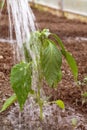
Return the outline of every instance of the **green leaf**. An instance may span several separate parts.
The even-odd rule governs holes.
[[[29,50],[27,48],[25,43],[24,42],[23,46],[25,59],[26,62],[31,62],[32,60],[31,56],[30,55]]]
[[[36,59],[38,59],[39,54],[40,56],[39,52],[40,54],[41,44],[42,44],[41,41],[40,37],[41,33],[38,31],[33,32],[31,33],[29,42],[31,51],[32,52],[35,54]]]
[[[55,103],[56,104],[62,109],[65,109],[65,105],[63,101],[61,100],[56,100]]]
[[[43,38],[48,38],[48,37],[51,33],[50,34],[49,29],[43,29],[41,32],[41,36],[46,36]]]
[[[77,80],[78,74],[78,68],[75,60],[70,53],[66,51],[66,53],[64,53],[64,56],[70,67],[72,72],[75,79],[76,80]]]
[[[52,34],[58,43],[60,45],[62,54],[63,54],[67,61],[69,65],[74,76],[75,80],[77,80],[78,72],[78,68],[75,60],[71,54],[65,50],[65,48],[61,40],[56,34]]]
[[[61,48],[63,53],[66,51],[62,41],[57,35],[52,33],[51,35],[55,38]]]
[[[27,63],[21,62],[23,63],[17,64],[12,68],[11,73],[10,82],[11,80],[11,85],[13,89],[16,94],[20,107],[21,111],[23,107],[26,100],[28,96],[28,93],[31,92],[31,65]]]
[[[17,98],[15,94],[14,94],[9,98],[7,99],[3,105],[1,110],[0,113],[4,111],[12,104],[17,100]]]
[[[43,73],[47,82],[51,87],[55,87],[55,86],[61,79],[62,75],[61,71],[62,57],[60,50],[59,51],[55,44],[54,45],[51,41],[47,40],[47,42],[50,44],[46,44],[48,45],[43,49],[41,62],[42,66]]]

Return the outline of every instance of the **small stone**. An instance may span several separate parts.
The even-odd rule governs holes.
[[[4,65],[4,69],[7,69],[5,70],[9,69],[9,65],[5,64]]]
[[[0,91],[0,94],[2,94],[2,91]]]
[[[6,119],[3,121],[5,125],[10,125],[10,121]]]
[[[3,59],[3,57],[4,56],[0,55],[0,59]]]

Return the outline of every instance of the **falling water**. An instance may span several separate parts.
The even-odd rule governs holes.
[[[29,6],[28,0],[7,0],[7,7],[9,20],[10,34],[10,40],[13,40],[13,28],[15,32],[16,42],[17,43],[16,50],[18,60],[25,59],[24,54],[23,44],[25,44],[31,56],[33,63],[35,67],[35,68],[33,66],[32,74],[33,72],[32,81],[32,87],[35,91],[36,90],[37,84],[38,74],[37,70],[35,70],[36,67],[37,69],[36,54],[35,50],[37,50],[37,48],[35,48],[33,52],[30,48],[29,40],[30,38],[30,33],[36,30],[34,21],[35,19],[33,14]],[[21,113],[19,113],[19,129],[21,130]]]
[[[33,60],[35,61],[35,57],[34,53],[30,50],[29,42],[30,34],[31,31],[35,31],[36,30],[34,22],[34,16],[29,6],[28,1],[29,0],[7,0],[7,7],[9,19],[10,31],[10,39],[13,39],[12,33],[14,28],[15,31],[16,41],[18,49],[19,49],[18,52],[21,53],[21,57],[20,57],[20,53],[19,56],[19,58],[24,58],[23,52],[22,48],[23,50],[23,43],[26,43],[26,45],[30,53]],[[22,54],[21,52],[22,50]]]
[[[37,57],[39,58],[39,54],[37,52],[37,46],[32,45],[34,46],[33,48],[35,49],[31,50],[29,42],[30,38],[30,33],[35,31],[36,29],[35,18],[31,9],[29,5],[29,1],[27,0],[0,0],[2,3],[3,1],[3,5],[5,4],[6,9],[7,7],[7,13],[5,21],[9,20],[8,21],[8,22],[3,24],[3,20],[2,22],[3,26],[4,29],[5,24],[9,23],[8,24],[9,28],[9,36],[6,36],[6,39],[5,36],[1,37],[0,38],[0,42],[8,43],[12,43],[14,59],[14,64],[16,60],[17,61],[25,60],[24,49],[23,45],[24,43],[27,49],[28,49],[29,53],[31,56],[33,64],[34,65],[32,71],[33,74],[32,79],[32,86],[35,91],[36,91],[37,87],[38,72],[36,72],[35,68],[37,68],[36,56]],[[1,14],[3,7],[3,6],[2,7],[0,11]]]
[[[17,56],[19,60],[24,59],[25,59],[24,54],[23,43],[27,45],[26,46],[32,58],[32,60],[34,64],[34,65],[37,69],[36,57],[36,53],[35,50],[37,50],[37,48],[35,48],[33,52],[30,48],[29,40],[30,38],[30,33],[36,30],[35,24],[34,20],[35,22],[35,18],[29,5],[29,4],[28,0],[7,0],[7,7],[9,19],[10,33],[10,39],[13,40],[13,35],[12,37],[13,28],[15,32],[16,42],[17,43],[16,50]],[[35,71],[34,67],[32,71],[33,74],[32,79],[32,85],[33,89],[36,89],[37,85],[37,82],[36,84],[38,77],[37,79],[38,75],[38,72],[35,72]],[[39,55],[38,56],[39,58]]]

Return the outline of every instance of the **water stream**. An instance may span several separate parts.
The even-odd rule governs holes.
[[[17,46],[16,47],[16,51],[18,60],[25,60],[24,53],[23,44],[25,44],[30,54],[34,65],[37,67],[36,58],[36,54],[35,50],[37,50],[37,48],[35,48],[33,52],[30,48],[29,40],[30,38],[30,33],[36,30],[35,24],[34,21],[35,19],[28,2],[28,0],[7,0],[7,6],[9,21],[10,35],[10,39],[12,42],[13,38],[13,28],[15,32],[16,42]],[[37,79],[38,75],[35,69],[33,67],[32,72],[33,73],[32,80],[32,85],[33,89],[36,89],[37,83]],[[22,114],[19,110],[19,118],[18,116],[19,121],[18,126],[18,130],[21,130],[22,128]],[[28,106],[25,106],[25,114],[26,112],[26,107]],[[32,104],[32,103],[33,102],[29,103]]]
[[[7,0],[7,7],[9,19],[10,35],[10,39],[12,40],[13,38],[12,33],[14,28],[15,33],[17,46],[19,50],[17,51],[22,54],[19,54],[18,53],[19,60],[22,56],[22,58],[24,58],[23,55],[24,56],[23,52],[22,48],[23,50],[23,43],[26,43],[26,45],[31,55],[33,60],[35,61],[35,56],[33,51],[32,53],[30,49],[29,42],[30,34],[31,32],[36,30],[34,22],[34,16],[29,6],[28,1],[29,0]],[[21,57],[19,56],[21,55]],[[21,52],[22,50],[22,53]]]

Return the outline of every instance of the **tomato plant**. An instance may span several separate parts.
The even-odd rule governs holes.
[[[61,40],[57,35],[50,32],[49,31],[48,29],[45,29],[41,31],[36,31],[31,33],[30,39],[29,41],[30,49],[35,55],[35,62],[34,60],[26,45],[26,43],[23,43],[23,47],[25,56],[25,61],[22,61],[18,64],[14,65],[11,71],[11,74],[10,79],[11,85],[15,93],[15,96],[10,97],[11,100],[8,100],[12,102],[7,103],[8,101],[4,104],[2,109],[1,112],[5,110],[9,105],[15,101],[14,99],[17,99],[21,110],[22,110],[25,103],[29,95],[34,95],[36,102],[39,104],[40,108],[40,116],[42,119],[42,109],[44,102],[43,98],[41,95],[42,83],[44,79],[47,83],[49,87],[55,88],[57,85],[60,80],[61,82],[62,76],[61,66],[62,64],[62,56],[64,56],[71,69],[72,72],[75,79],[76,81],[77,79],[78,73],[78,69],[76,63],[76,62],[73,57],[65,48]],[[36,90],[35,87],[34,89],[32,85],[33,79],[32,81],[33,75],[33,70],[36,72],[34,73],[37,78]],[[64,109],[64,104],[61,100],[57,100],[52,103],[56,103],[60,108]],[[57,44],[58,42],[58,46]],[[49,37],[50,36],[52,37]]]

